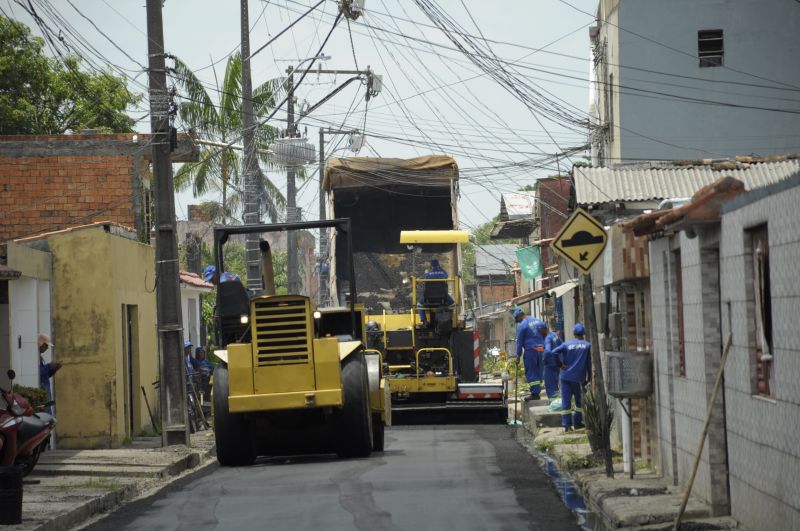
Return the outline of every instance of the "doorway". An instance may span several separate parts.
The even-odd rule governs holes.
[[[122,304],[122,357],[124,392],[124,403],[125,425],[127,434],[130,438],[136,434],[139,423],[137,393],[139,376],[138,371],[138,360],[139,356],[138,347],[138,306]]]

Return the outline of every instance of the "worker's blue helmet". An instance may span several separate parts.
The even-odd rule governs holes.
[[[430,263],[431,267],[431,268],[436,269],[440,267],[440,263],[439,263],[438,259],[431,259]]]
[[[216,267],[213,265],[209,265],[204,269],[203,274],[203,276],[204,280],[208,282],[212,280],[216,272]]]
[[[534,324],[534,329],[537,330],[547,329],[547,325],[544,321],[540,320],[536,320]]]
[[[579,323],[578,323],[574,325],[573,332],[574,335],[585,335],[585,328],[583,324]]]
[[[524,315],[524,311],[521,309],[517,308],[512,311],[512,315],[515,320],[520,319],[518,318]]]
[[[193,347],[192,346],[192,344],[190,340],[185,340],[184,343],[184,349]]]

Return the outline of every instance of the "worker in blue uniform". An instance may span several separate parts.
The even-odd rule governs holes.
[[[554,349],[553,353],[557,355],[561,366],[560,380],[562,400],[562,425],[566,431],[583,428],[582,401],[582,387],[588,384],[591,378],[591,344],[584,340],[585,328],[583,324],[577,323],[572,330],[576,339],[569,340]],[[573,397],[575,402],[574,410],[572,406]]]
[[[517,324],[517,337],[516,362],[518,363],[521,355],[524,362],[525,374],[530,390],[530,400],[539,400],[542,382],[542,355],[544,351],[544,342],[547,332],[546,324],[542,321],[533,317],[526,317],[524,312],[520,309],[516,309],[512,314]]]
[[[550,401],[554,400],[558,397],[559,387],[559,379],[560,363],[557,355],[553,354],[553,350],[563,343],[557,332],[552,331],[547,334],[544,342],[543,365],[544,384],[547,396]]]
[[[430,262],[430,269],[425,272],[424,277],[425,280],[444,280],[448,279],[448,274],[441,266],[437,259],[432,259]],[[417,305],[420,322],[424,325],[427,324],[426,310],[430,310],[433,314],[433,309],[427,307],[427,301],[423,299],[418,301]],[[453,306],[454,302],[451,296],[448,293],[446,300],[447,306]],[[425,292],[423,290],[423,298]]]

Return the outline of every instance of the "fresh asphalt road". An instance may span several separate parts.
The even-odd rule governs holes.
[[[514,428],[494,425],[462,426],[405,426],[389,428],[386,432],[386,451],[364,459],[340,460],[325,456],[259,459],[254,466],[243,468],[222,468],[214,465],[204,472],[175,483],[159,494],[127,506],[88,528],[94,530],[301,530],[326,531],[341,530],[384,531],[507,530],[540,529],[545,530],[578,529],[575,517],[561,502],[552,485],[535,461],[515,439]]]

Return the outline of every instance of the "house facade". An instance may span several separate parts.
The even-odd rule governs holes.
[[[15,240],[7,244],[10,257],[29,255],[33,251],[50,257],[50,330],[55,352],[54,357],[63,365],[53,378],[55,413],[58,419],[57,440],[59,448],[99,448],[120,446],[125,439],[137,435],[151,423],[142,390],[144,388],[153,411],[157,416],[158,392],[154,384],[158,379],[158,348],[156,328],[155,265],[154,248],[139,241],[134,231],[113,223],[97,223]],[[18,359],[24,375],[29,379],[29,365],[38,371],[34,333],[28,350],[12,357],[12,365]],[[9,312],[17,315],[18,308],[13,304]]]
[[[796,151],[800,134],[800,123],[793,112],[796,107],[788,98],[800,83],[800,69],[791,68],[800,52],[800,14],[793,3],[779,0],[731,0],[723,2],[698,2],[694,0],[600,0],[597,9],[597,25],[590,29],[590,43],[593,57],[590,90],[590,113],[594,126],[592,134],[592,165],[611,166],[643,160],[680,160],[704,158],[722,158],[751,154],[763,155],[780,154]]]
[[[795,479],[800,472],[797,445],[800,429],[794,421],[800,414],[796,376],[800,371],[800,359],[793,336],[800,305],[800,292],[797,288],[797,258],[800,254],[800,217],[795,206],[800,199],[800,173],[783,181],[747,193],[742,183],[729,178],[704,189],[687,205],[642,217],[632,223],[638,232],[650,235],[651,282],[653,305],[653,330],[659,427],[658,440],[663,473],[679,484],[687,483],[724,351],[729,350],[721,392],[713,404],[707,441],[703,451],[693,492],[709,503],[715,515],[729,514],[749,529],[793,529],[800,525],[800,495]]]

